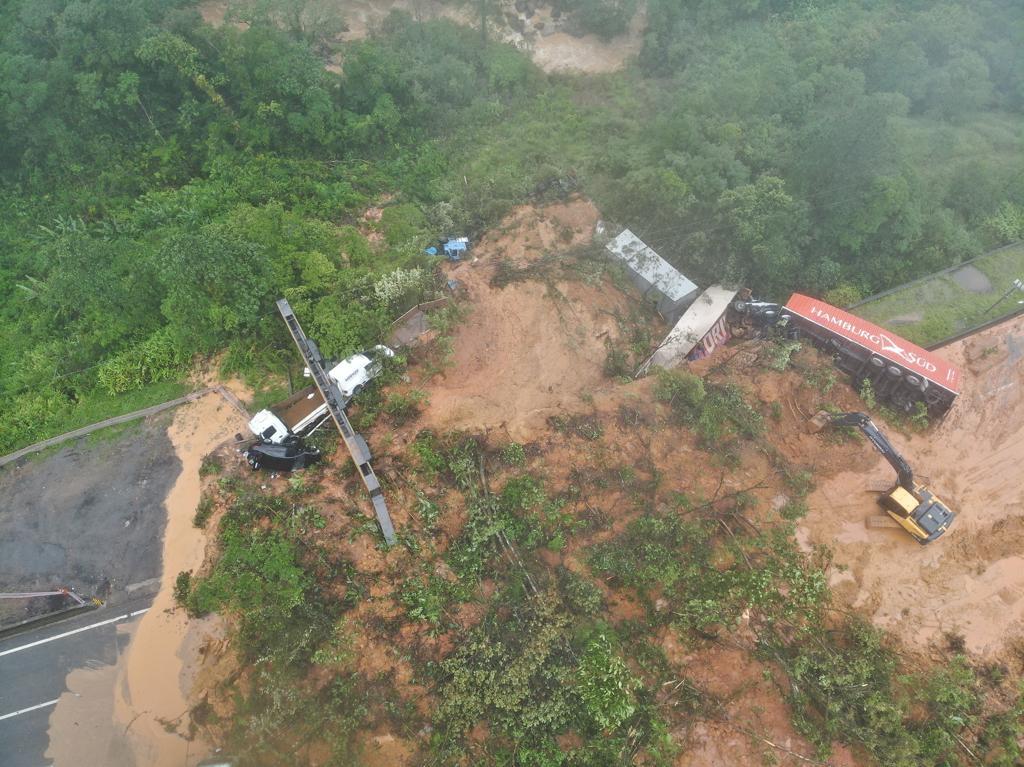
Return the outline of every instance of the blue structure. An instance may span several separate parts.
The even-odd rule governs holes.
[[[469,238],[465,237],[445,237],[438,241],[438,246],[431,246],[425,249],[425,253],[432,256],[438,256],[442,251],[447,260],[453,262],[461,261],[463,254],[469,251]]]
[[[465,237],[450,238],[443,242],[443,250],[447,259],[454,262],[460,261],[463,254],[468,251],[469,243],[469,239]]]

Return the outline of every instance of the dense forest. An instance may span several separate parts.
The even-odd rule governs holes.
[[[696,280],[745,282],[766,297],[801,288],[844,303],[1021,237],[1024,227],[1024,56],[1024,19],[1014,0],[885,3],[874,0],[649,0],[643,50],[629,69],[606,76],[545,75],[522,53],[477,29],[395,13],[368,39],[341,44],[335,39],[345,20],[322,1],[264,0],[232,6],[236,23],[213,28],[184,0],[4,0],[0,5],[0,312],[0,450],[4,451],[95,418],[167,396],[198,354],[220,353],[224,370],[258,376],[283,370],[288,346],[272,300],[286,295],[328,355],[342,355],[378,340],[388,321],[433,286],[422,246],[443,231],[477,235],[517,203],[579,191],[595,199],[610,220],[630,227]],[[625,27],[632,4],[591,0],[562,5],[606,37]],[[367,205],[389,199],[372,243],[353,225]]]

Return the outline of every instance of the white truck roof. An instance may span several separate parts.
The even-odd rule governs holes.
[[[699,341],[708,333],[729,307],[737,291],[720,285],[713,285],[705,290],[687,310],[670,332],[645,366],[656,365],[667,369],[678,365],[694,348]]]

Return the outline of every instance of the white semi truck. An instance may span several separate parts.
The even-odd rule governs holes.
[[[261,440],[273,444],[281,444],[290,437],[308,435],[327,419],[328,413],[326,404],[315,386],[311,385],[287,399],[255,414],[248,424],[253,434]],[[359,394],[366,385],[382,371],[382,357],[394,357],[394,351],[384,345],[377,345],[370,352],[352,355],[328,370],[328,375],[337,385],[346,401]]]

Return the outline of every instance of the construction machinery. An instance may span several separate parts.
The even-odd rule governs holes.
[[[896,523],[910,534],[922,545],[932,542],[946,532],[956,515],[925,486],[916,484],[912,468],[866,414],[857,412],[833,414],[821,410],[811,421],[818,430],[826,426],[858,428],[893,467],[897,474],[897,483],[879,497],[879,503]]]

